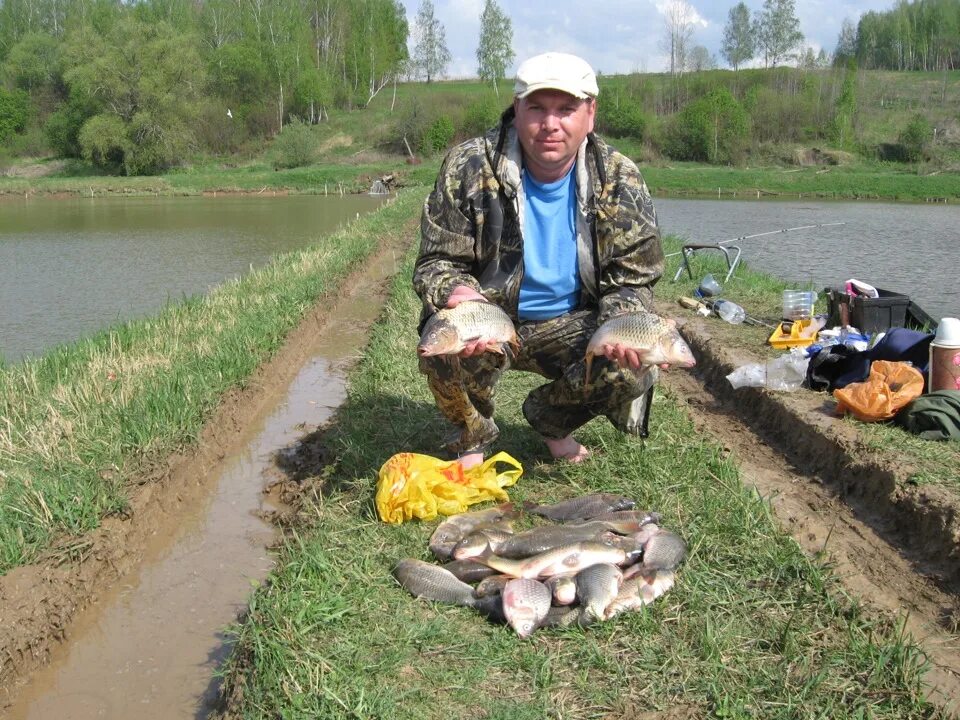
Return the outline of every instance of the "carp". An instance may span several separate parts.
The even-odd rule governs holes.
[[[692,367],[696,362],[691,350],[678,331],[674,324],[655,314],[647,312],[628,312],[616,316],[608,320],[597,329],[591,338],[585,351],[586,370],[585,379],[589,383],[592,360],[594,356],[603,355],[602,346],[620,344],[636,352],[644,366],[651,366],[665,364]]]
[[[455,355],[461,352],[467,343],[481,339],[498,345],[488,347],[489,351],[505,354],[504,346],[510,345],[516,353],[519,343],[514,325],[509,316],[499,307],[492,303],[480,301],[463,301],[453,308],[445,308],[438,311],[428,319],[423,329],[417,351],[420,356]]]

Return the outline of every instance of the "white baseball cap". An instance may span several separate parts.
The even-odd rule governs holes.
[[[590,65],[580,57],[565,53],[549,52],[528,59],[522,63],[518,69],[514,89],[515,98],[523,98],[538,90],[547,89],[559,90],[581,99],[598,96],[599,90],[595,74]]]

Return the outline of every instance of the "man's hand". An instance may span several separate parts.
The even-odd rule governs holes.
[[[635,350],[627,347],[620,343],[615,344],[605,344],[601,348],[602,353],[610,360],[617,363],[622,368],[630,367],[634,370],[639,370],[643,364],[640,354]],[[662,370],[668,370],[670,366],[666,363],[659,365]]]
[[[487,302],[486,298],[481,294],[472,288],[466,285],[457,285],[449,296],[446,305],[447,308],[454,308],[460,303],[466,301],[480,301]]]

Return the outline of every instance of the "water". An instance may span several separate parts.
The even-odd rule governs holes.
[[[267,261],[272,255],[303,246],[382,202],[382,198],[297,196],[279,197],[244,196],[221,198],[132,198],[16,201],[0,204],[0,352],[9,362],[41,353],[59,343],[69,342],[119,321],[151,314],[168,302],[201,292]],[[812,283],[817,289],[857,278],[881,288],[907,294],[935,318],[960,315],[960,288],[955,243],[960,220],[959,206],[844,202],[696,200],[656,199],[662,230],[698,242],[713,242],[789,227],[840,222],[845,225],[771,235],[742,241],[743,257],[754,267],[798,283]]]
[[[957,229],[960,225],[960,206],[850,202],[683,200],[660,198],[655,201],[662,233],[679,235],[690,242],[712,243],[752,234],[798,226],[841,222],[845,225],[779,233],[732,243],[742,248],[744,260],[757,269],[799,283],[812,283],[816,289],[841,285],[852,277],[881,288],[908,295],[934,318],[960,315],[960,251],[957,244]]]
[[[218,284],[266,263],[273,255],[302,247],[383,203],[383,197],[354,196],[340,197],[308,196],[271,197],[235,196],[231,197],[163,197],[13,201],[0,203],[0,355],[10,362],[40,354],[58,344],[70,342],[117,322],[153,314],[167,303],[207,291]]]

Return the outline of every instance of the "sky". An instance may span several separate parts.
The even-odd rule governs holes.
[[[511,19],[516,60],[507,74],[512,77],[520,61],[550,49],[580,55],[600,73],[660,72],[668,68],[668,57],[661,48],[665,29],[663,9],[667,0],[603,0],[597,3],[585,0],[497,0],[499,7]],[[843,20],[847,17],[855,24],[863,13],[873,10],[885,11],[894,8],[895,0],[795,0],[796,13],[806,42],[817,53],[822,47],[828,54],[834,50]],[[476,77],[476,53],[483,0],[432,0],[436,17],[445,28],[447,46],[453,58],[447,72],[449,78]],[[730,10],[739,0],[712,1],[689,0],[698,17],[691,45],[703,45],[715,56],[719,67],[726,67],[720,52],[723,31]],[[412,34],[421,0],[402,0]],[[744,0],[752,14],[761,10],[764,0]]]

